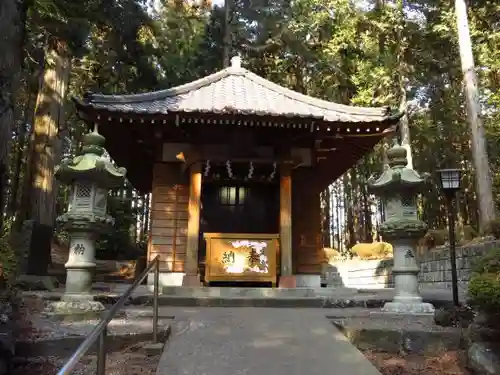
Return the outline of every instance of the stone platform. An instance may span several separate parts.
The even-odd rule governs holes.
[[[382,308],[386,302],[392,301],[394,294],[394,290],[389,288],[380,290],[368,289],[370,290],[343,288],[291,288],[287,289],[271,288],[239,288],[217,287],[164,287],[158,303],[162,306],[195,306],[218,307],[284,307],[335,308],[357,307],[370,308]],[[109,284],[105,289],[102,285],[100,289],[94,291],[94,300],[99,301],[108,306],[116,302],[126,289],[128,285],[118,284]],[[420,291],[425,302],[431,303],[437,308],[452,304],[451,291],[442,289],[430,289]],[[141,286],[133,294],[129,301],[129,305],[152,305],[153,299],[153,293],[145,286]],[[47,300],[59,300],[63,294],[63,289],[50,292],[27,292],[27,294],[35,294]]]
[[[343,296],[344,297],[351,296],[358,293],[358,290],[353,288],[267,288],[247,287],[189,287],[167,286],[162,288],[162,295],[167,296],[201,298],[239,298],[243,297],[252,298],[306,298],[332,296],[337,297]]]

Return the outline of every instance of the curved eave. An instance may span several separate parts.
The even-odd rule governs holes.
[[[397,192],[401,190],[420,191],[428,182],[426,177],[417,176],[421,179],[412,181],[401,179],[383,178],[385,179],[380,178],[376,181],[372,182],[368,182],[368,188],[370,192],[377,194],[388,194]]]
[[[365,136],[358,137],[354,136],[350,137],[345,137],[341,140],[343,144],[342,148],[326,157],[326,159],[319,162],[318,166],[317,173],[321,180],[319,184],[323,189],[343,175],[347,171],[366,155],[372,152],[374,147],[387,135],[394,132],[396,128],[390,128],[385,133],[374,136],[364,137]]]
[[[152,110],[119,109],[112,106],[106,106],[99,104],[85,102],[77,98],[72,98],[78,111],[79,117],[83,119],[94,119],[100,117],[118,116],[122,117],[145,117],[156,118],[169,116],[182,115],[195,117],[196,116],[225,115],[234,116],[270,118],[276,121],[293,121],[294,119],[301,120],[318,121],[327,124],[340,124],[344,123],[361,124],[385,124],[389,126],[396,124],[404,116],[404,112],[399,112],[388,115],[384,117],[369,117],[365,116],[361,119],[349,115],[343,116],[327,117],[310,113],[304,114],[289,112],[272,113],[263,111],[257,111],[245,109],[229,108],[219,109],[201,109],[176,111],[172,110],[166,111]]]
[[[123,168],[119,171],[114,171],[107,167],[101,168],[96,167],[87,169],[80,169],[65,165],[55,171],[56,177],[59,181],[67,184],[71,184],[76,181],[82,181],[89,180],[99,182],[103,187],[114,188],[121,186],[125,179],[127,169]]]

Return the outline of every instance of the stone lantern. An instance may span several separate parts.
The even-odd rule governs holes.
[[[419,268],[415,256],[415,248],[418,241],[427,231],[427,225],[418,219],[416,201],[417,195],[426,184],[429,174],[420,174],[411,168],[407,168],[407,150],[396,143],[387,153],[389,165],[378,178],[371,177],[368,182],[370,190],[382,199],[386,218],[379,228],[384,239],[393,245],[393,268],[392,272],[395,285],[395,295],[393,301],[385,304],[382,311],[396,313],[425,314],[434,312],[434,307],[428,303],[423,303],[419,293],[418,278]]]
[[[65,160],[56,168],[55,175],[60,182],[71,186],[69,204],[67,212],[57,218],[57,223],[68,232],[70,240],[68,261],[65,265],[67,272],[64,301],[85,300],[91,301],[92,279],[95,269],[95,242],[98,234],[104,230],[109,230],[115,219],[106,214],[108,189],[124,185],[126,169],[115,167],[109,159],[104,157],[105,151],[104,147],[105,139],[96,129],[84,135],[82,148],[78,155],[70,159]]]

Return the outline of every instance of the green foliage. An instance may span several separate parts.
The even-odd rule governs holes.
[[[489,273],[496,274],[500,275],[500,248],[496,248],[487,252],[485,255],[477,259],[474,263],[472,269],[474,273],[480,273],[478,274]]]
[[[497,313],[500,309],[500,279],[498,274],[492,273],[485,273],[483,274],[474,274],[470,280],[468,290],[470,301],[471,304],[481,311],[491,313]]]
[[[30,2],[26,21],[25,42],[19,52],[25,51],[22,87],[15,107],[23,117],[16,119],[18,126],[27,124],[28,135],[18,131],[13,138],[13,148],[17,149],[22,139],[29,140],[32,107],[26,105],[32,93],[35,97],[38,79],[35,73],[40,66],[40,52],[59,44],[68,47],[73,56],[72,73],[68,96],[80,96],[87,90],[123,94],[156,90],[188,82],[222,68],[225,30],[230,29],[229,55],[241,54],[245,67],[266,78],[306,94],[346,104],[399,106],[404,97],[413,104],[408,109],[414,165],[420,171],[431,172],[447,165],[461,165],[464,173],[462,190],[458,210],[466,225],[477,226],[477,211],[474,169],[472,165],[455,25],[453,3],[430,0],[415,2],[369,0],[362,3],[345,0],[299,0],[291,2],[281,0],[229,1],[231,12],[226,26],[223,7],[208,7],[208,2],[158,1],[155,9],[146,11],[145,0],[102,1],[35,0]],[[500,138],[500,46],[499,7],[496,2],[481,0],[469,3],[469,21],[479,84],[495,194],[500,194]],[[367,199],[365,179],[381,170],[384,148],[378,144],[374,152],[360,160],[337,184],[339,207],[335,208],[343,217],[334,235],[341,251],[346,243],[363,242],[372,235],[372,213],[363,208]],[[430,228],[443,228],[446,224],[446,208],[437,189],[430,188],[419,201],[419,211]],[[68,104],[66,121],[69,132],[68,152],[75,152],[86,126],[77,118],[72,106]],[[446,243],[447,233],[441,232],[428,235],[433,247]],[[129,235],[115,214],[120,235],[119,246],[124,246]],[[103,241],[103,254],[117,246],[108,234]],[[58,194],[59,214],[67,205],[67,194]],[[131,222],[135,213],[127,210],[119,212]],[[474,236],[464,228],[463,240]],[[10,181],[18,179],[24,172],[9,176]],[[500,239],[500,228],[493,234]],[[352,147],[358,147],[355,139]]]
[[[473,266],[473,275],[470,280],[468,290],[471,304],[477,307],[480,311],[491,312],[491,313],[500,311],[500,248],[497,248],[490,251],[482,257],[477,260]]]

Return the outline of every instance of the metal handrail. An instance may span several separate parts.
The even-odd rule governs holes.
[[[99,339],[99,346],[97,356],[97,375],[104,375],[106,366],[106,347],[107,325],[112,320],[134,291],[144,280],[154,266],[154,286],[153,309],[153,326],[152,339],[153,343],[157,343],[158,335],[158,310],[159,280],[159,256],[156,256],[153,260],[134,282],[123,294],[120,298],[111,308],[106,315],[92,331],[89,335],[79,346],[71,357],[58,372],[57,375],[69,375],[81,358],[85,355],[95,342]]]

